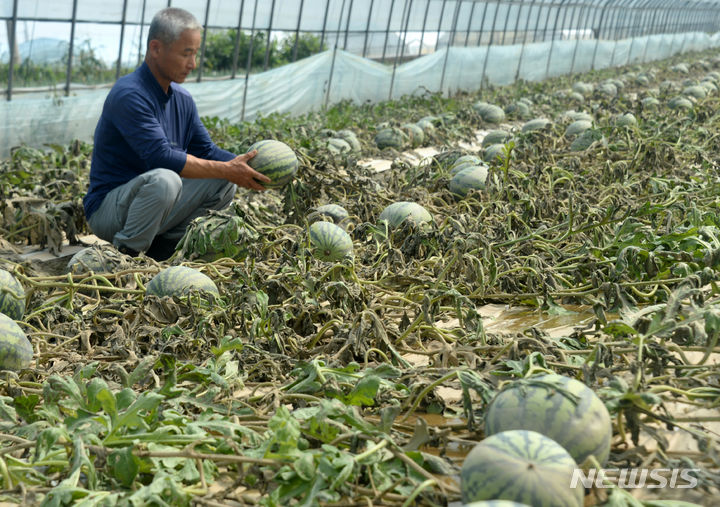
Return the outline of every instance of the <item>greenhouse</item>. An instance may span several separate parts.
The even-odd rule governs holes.
[[[0,0],[0,248],[0,505],[345,506],[533,507],[554,506],[696,507],[717,505],[720,489],[720,2],[701,0]]]

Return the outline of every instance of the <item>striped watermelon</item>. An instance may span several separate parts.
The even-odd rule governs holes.
[[[388,127],[380,130],[375,137],[375,143],[379,149],[392,148],[399,150],[404,147],[408,139],[406,134],[400,129],[393,127]]]
[[[409,140],[411,147],[415,148],[420,146],[424,142],[425,138],[424,132],[422,128],[416,124],[410,123],[406,123],[401,126],[401,128],[406,135]]]
[[[274,140],[263,140],[253,144],[248,151],[257,150],[257,154],[253,158],[248,161],[248,165],[257,171],[270,178],[271,182],[262,184],[267,188],[279,188],[284,186],[293,179],[297,171],[299,163],[296,154],[289,146],[282,142]]]
[[[148,284],[146,288],[148,294],[161,297],[168,296],[179,296],[187,293],[192,290],[199,290],[204,291],[218,297],[219,293],[218,289],[213,280],[199,271],[189,267],[183,266],[171,266],[160,271]]]
[[[460,197],[465,197],[472,190],[481,190],[485,188],[488,175],[488,167],[484,165],[477,165],[465,168],[456,173],[451,179],[449,183],[449,188],[452,193]]]
[[[17,279],[9,272],[4,270],[0,270],[0,312],[14,320],[21,320],[25,311],[25,292],[23,287]]]
[[[353,246],[352,239],[343,228],[330,222],[324,221],[318,221],[310,225],[309,232],[310,243],[312,247],[314,256],[320,260],[329,261],[336,261],[353,254]]]
[[[482,159],[476,155],[464,155],[459,157],[454,161],[450,167],[450,174],[453,175],[462,170],[468,167],[479,165],[483,163]]]
[[[592,122],[587,120],[576,120],[567,127],[563,135],[567,138],[573,138],[578,135],[591,128],[592,128]]]
[[[476,113],[487,123],[501,123],[505,118],[505,114],[503,109],[498,106],[480,101],[472,106]]]
[[[497,129],[499,130],[493,130],[487,133],[483,139],[481,146],[484,148],[493,144],[504,144],[509,137],[510,137],[510,133],[504,130]]]
[[[432,217],[426,209],[417,203],[404,201],[400,201],[391,204],[382,211],[379,217],[379,221],[385,221],[388,225],[389,229],[394,229],[406,220],[410,220],[417,225],[429,223],[432,221]]]
[[[494,144],[489,146],[485,149],[483,157],[485,162],[490,163],[502,163],[505,158],[505,144]]]
[[[620,127],[624,127],[637,126],[637,119],[633,113],[627,112],[629,113],[619,114],[614,118],[616,126]]]
[[[521,129],[523,133],[538,131],[548,129],[552,125],[551,121],[545,118],[536,118],[525,123]]]
[[[106,248],[99,246],[92,246],[83,249],[74,254],[68,262],[66,267],[66,271],[72,273],[82,273],[92,271],[96,273],[101,273],[112,272],[118,266],[119,262],[113,262],[117,260],[110,257],[112,250],[116,250],[110,247]]]
[[[519,429],[537,431],[556,441],[566,449],[580,465],[592,454],[602,465],[608,459],[612,434],[612,426],[610,416],[604,404],[591,389],[581,382],[571,378],[555,374],[546,374],[527,378],[512,382],[496,395],[488,406],[485,418],[485,434],[490,435],[509,430]]]
[[[348,129],[344,129],[337,132],[337,137],[347,142],[350,146],[353,152],[360,152],[362,149],[361,143],[354,132]]]
[[[331,219],[334,224],[340,225],[349,218],[349,213],[345,208],[337,204],[325,204],[317,207],[314,213],[310,214],[316,216],[327,217]],[[312,215],[307,218],[312,218]]]
[[[468,504],[464,504],[463,507],[531,507],[526,504],[505,500],[488,500],[484,501],[473,502]]]
[[[0,370],[8,370],[17,371],[28,367],[32,361],[33,355],[33,348],[20,326],[11,318],[4,314],[0,314]]]
[[[327,144],[327,148],[329,152],[335,155],[339,155],[352,152],[352,148],[350,144],[344,139],[340,138],[329,138]]]
[[[577,465],[573,459],[563,447],[551,439],[535,431],[513,430],[499,433],[488,437],[475,446],[465,459],[461,471],[461,483],[462,499],[464,503],[486,500],[508,500],[522,503],[536,507],[583,507],[584,487],[571,488],[571,480]]]

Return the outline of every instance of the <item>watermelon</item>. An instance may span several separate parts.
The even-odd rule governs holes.
[[[570,93],[569,93],[567,98],[573,101],[581,103],[585,101],[585,96],[577,92],[572,92]]]
[[[596,94],[607,97],[612,98],[618,96],[618,88],[615,82],[606,81],[598,85],[595,90]]]
[[[76,274],[89,272],[102,273],[112,272],[119,264],[119,253],[112,247],[92,246],[83,249],[75,253],[67,263],[66,268],[67,272]]]
[[[654,108],[660,105],[660,103],[658,99],[654,97],[650,96],[643,98],[642,102],[643,106],[647,109]]]
[[[563,119],[566,119],[572,122],[581,120],[585,120],[591,122],[594,120],[591,114],[584,112],[580,112],[573,110],[568,110],[563,113],[562,116]]]
[[[621,127],[628,127],[637,125],[637,119],[633,113],[627,112],[629,113],[620,114],[616,115],[614,119],[616,126]]]
[[[505,109],[505,113],[508,114],[513,115],[519,118],[528,118],[531,114],[530,105],[523,101],[519,100],[517,102],[509,104]]]
[[[707,90],[703,87],[699,85],[691,85],[686,87],[682,90],[683,95],[694,98],[699,99],[706,98],[707,94]]]
[[[551,121],[545,118],[539,118],[528,121],[524,124],[521,130],[525,133],[537,131],[544,130],[548,128],[552,125]]]
[[[329,261],[336,261],[353,254],[353,246],[352,239],[343,228],[330,222],[324,221],[318,221],[310,225],[309,232],[310,243],[312,247],[314,256],[320,260]]]
[[[485,501],[481,501],[465,504],[461,507],[531,507],[526,504],[505,500],[487,500]]]
[[[564,448],[552,439],[537,432],[524,430],[510,430],[491,435],[476,445],[466,457],[461,470],[461,483],[462,501],[466,503],[483,500],[507,500],[524,503],[536,507],[583,507],[584,491],[582,487],[571,488],[571,481],[577,464]]]
[[[394,127],[390,127],[379,130],[375,137],[375,143],[379,149],[392,148],[399,150],[403,148],[408,140],[406,134],[400,129]]]
[[[356,134],[352,131],[347,129],[342,130],[338,131],[336,137],[342,139],[349,144],[353,152],[361,152],[362,148],[361,144]]]
[[[591,84],[579,81],[572,84],[572,91],[579,94],[584,95],[588,95],[592,94],[593,90],[593,86]]]
[[[554,374],[545,374],[515,381],[509,384],[495,396],[488,406],[485,417],[485,434],[491,435],[505,431],[518,429],[536,431],[556,441],[566,449],[578,464],[582,464],[588,456],[593,456],[603,465],[609,456],[612,433],[612,426],[610,416],[604,404],[591,389],[581,382],[565,376]]]
[[[409,140],[411,147],[415,148],[420,146],[424,142],[425,138],[424,132],[422,128],[416,124],[410,123],[406,123],[401,126],[401,128],[406,135]]]
[[[379,217],[379,221],[385,221],[390,229],[394,229],[406,220],[409,220],[418,225],[426,224],[432,222],[432,217],[426,209],[417,203],[404,201],[400,201],[391,204],[382,211]]]
[[[0,313],[0,370],[8,370],[17,371],[28,367],[32,361],[33,355],[33,348],[20,326],[11,318],[3,313]]]
[[[510,137],[510,133],[504,130],[492,130],[486,134],[482,141],[482,147],[484,148],[490,145],[494,144],[498,144],[505,143],[508,138]]]
[[[693,105],[692,101],[685,97],[678,96],[671,99],[668,103],[668,107],[675,110],[684,109],[692,109]]]
[[[0,269],[0,312],[14,320],[21,320],[24,314],[26,305],[24,288],[21,284],[10,272]]]
[[[483,162],[481,158],[475,155],[464,155],[459,157],[454,161],[450,167],[450,173],[454,175],[459,171],[471,166],[481,165]]]
[[[689,69],[686,63],[679,63],[674,65],[670,68],[671,71],[684,74],[688,74],[689,73]]]
[[[334,224],[339,225],[345,221],[349,218],[349,214],[347,210],[343,207],[339,205],[335,204],[325,204],[327,205],[322,205],[316,208],[315,212],[310,215],[316,216],[320,216],[330,218]]]
[[[486,163],[502,163],[505,158],[505,144],[494,144],[489,146],[485,149],[483,158]]]
[[[351,145],[345,140],[341,138],[337,138],[333,137],[333,138],[328,139],[327,148],[330,153],[334,155],[339,155],[349,153],[352,151]]]
[[[435,132],[435,127],[431,121],[426,119],[421,119],[415,124],[422,129],[426,137],[432,136]]]
[[[502,108],[498,106],[480,101],[472,106],[475,111],[482,119],[484,121],[488,123],[501,123],[505,118],[505,114]]]
[[[217,287],[211,278],[197,270],[184,266],[171,266],[160,271],[148,284],[146,289],[148,294],[154,295],[159,297],[172,296],[180,296],[186,294],[192,290],[201,290],[218,297],[219,292]]]
[[[604,137],[601,130],[596,129],[588,129],[574,139],[570,146],[570,151],[574,152],[583,151],[587,149],[591,146],[597,141],[602,141]]]
[[[463,169],[455,174],[449,182],[449,188],[452,193],[460,197],[465,197],[472,190],[481,190],[485,188],[488,175],[488,167],[483,165],[478,165]]]
[[[564,135],[567,138],[572,138],[591,128],[592,126],[592,122],[585,120],[577,120],[570,124],[566,129]]]
[[[257,154],[253,158],[248,161],[248,165],[271,179],[270,183],[262,183],[265,188],[281,188],[290,182],[294,177],[297,171],[299,163],[296,154],[289,146],[282,142],[274,140],[263,140],[253,144],[248,151],[257,150]]]

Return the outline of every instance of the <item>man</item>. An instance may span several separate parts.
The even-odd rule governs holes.
[[[256,190],[265,190],[261,183],[271,181],[246,163],[256,152],[237,156],[216,146],[202,123],[191,95],[175,83],[182,83],[196,66],[196,56],[201,44],[201,26],[192,14],[180,8],[167,8],[157,13],[150,24],[145,62],[132,73],[119,79],[108,94],[95,132],[89,189],[83,201],[86,217],[93,232],[123,252],[133,255],[143,252],[157,260],[164,260],[170,257],[191,220],[211,210],[223,209],[232,201],[237,185]]]

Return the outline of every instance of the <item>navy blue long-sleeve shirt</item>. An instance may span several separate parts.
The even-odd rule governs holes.
[[[86,218],[90,217],[98,208],[107,193],[146,171],[157,168],[165,168],[180,173],[185,165],[188,153],[202,159],[226,161],[231,160],[235,155],[216,146],[199,117],[196,106],[190,94],[177,84],[171,82],[167,95],[155,78],[145,62],[132,73],[118,79],[106,98],[101,116],[95,131],[89,189],[83,201]]]

